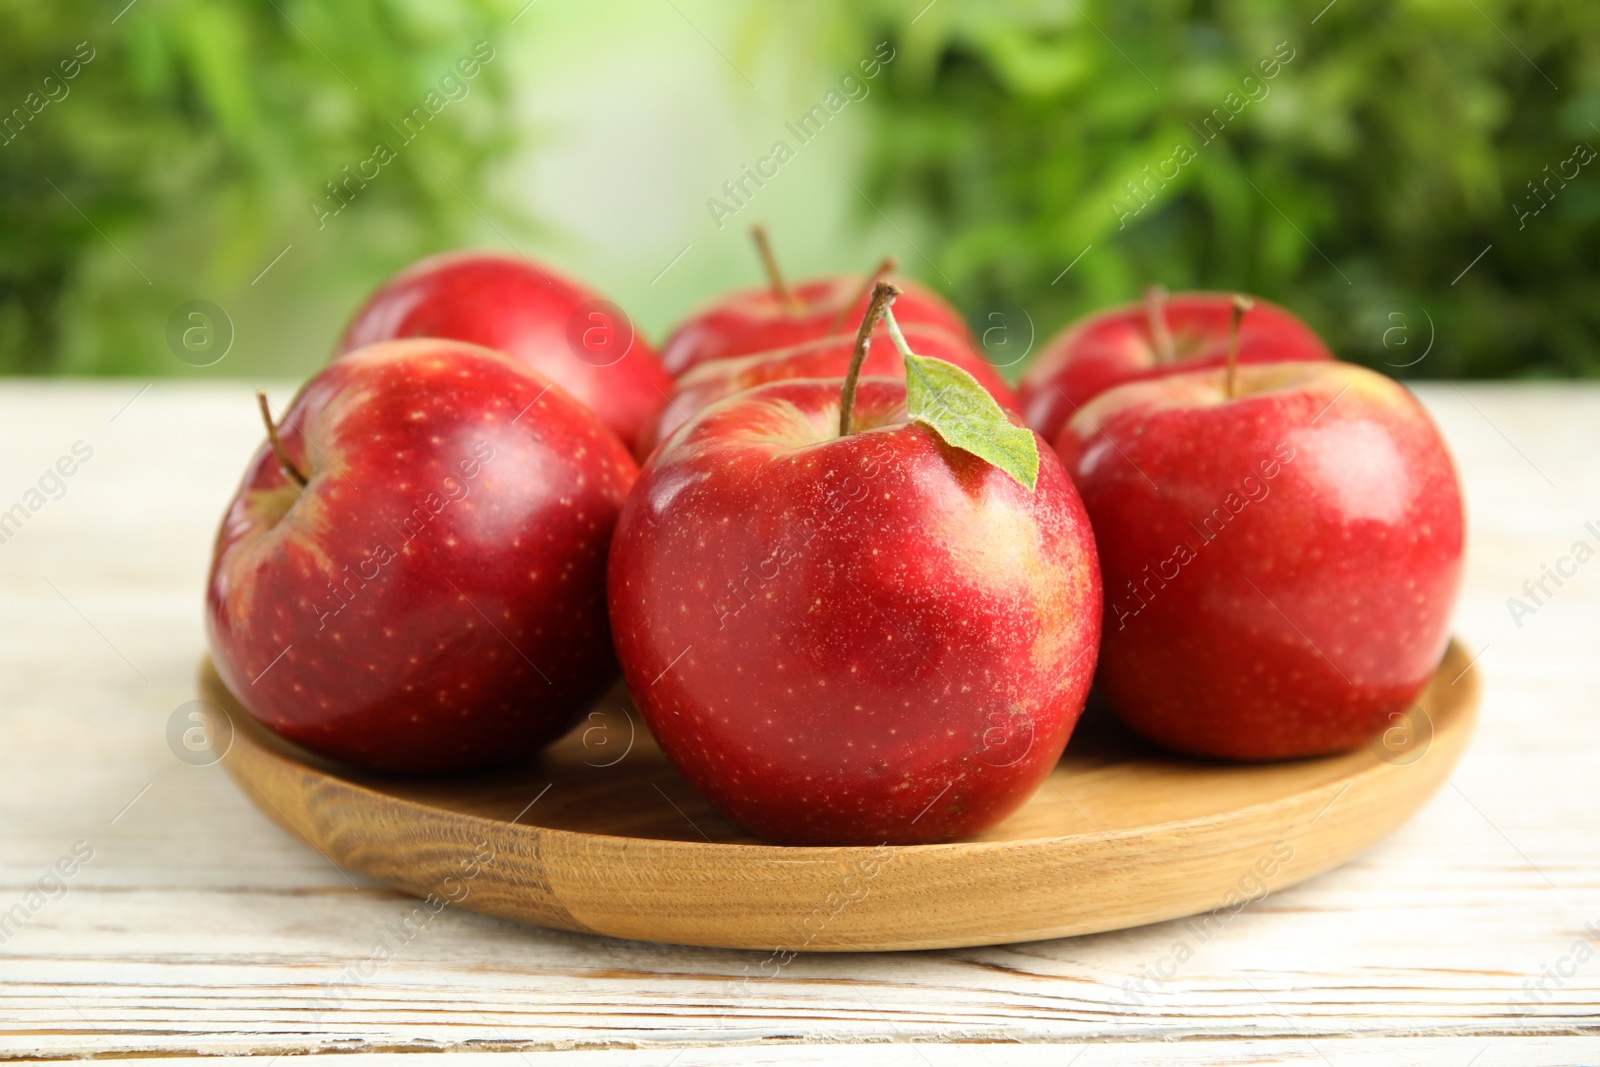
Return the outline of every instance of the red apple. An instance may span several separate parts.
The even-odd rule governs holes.
[[[637,470],[627,451],[593,414],[536,373],[496,352],[452,340],[410,340],[375,345],[346,355],[314,376],[292,401],[278,434],[256,452],[219,531],[208,588],[207,623],[212,656],[224,681],[256,719],[306,748],[365,767],[394,772],[451,772],[516,761],[557,737],[616,674],[606,617],[604,573],[611,530]]]
[[[855,328],[867,310],[875,282],[882,280],[895,265],[894,257],[886,257],[870,276],[835,275],[805,281],[791,288],[779,268],[763,229],[758,225],[751,230],[769,279],[768,287],[737,291],[710,302],[677,326],[662,347],[661,362],[667,372],[676,377],[700,363],[786,348]],[[902,327],[914,324],[935,326],[959,337],[968,337],[968,329],[960,313],[939,296],[914,283],[896,278],[893,283],[899,291],[894,312]]]
[[[1054,456],[958,369],[921,359],[908,411],[908,383],[884,378],[779,381],[733,396],[705,410],[652,454],[619,521],[608,570],[612,624],[625,676],[657,741],[675,765],[712,805],[760,836],[785,844],[828,845],[933,842],[968,836],[992,827],[1025,800],[1054,766],[1082,709],[1097,648],[1101,595],[1092,534],[1070,480]],[[1035,464],[1028,481],[1019,460],[1005,470],[966,448],[983,449],[960,433],[978,421]],[[953,395],[961,414],[952,425],[931,409]]]
[[[1049,341],[1024,372],[1017,391],[1027,423],[1053,442],[1066,422],[1091,399],[1115,385],[1224,365],[1227,355],[1232,294],[1207,292],[1180,293],[1169,297],[1154,287],[1143,302],[1106,310],[1077,320]],[[1257,299],[1240,323],[1238,362],[1253,363],[1328,360],[1334,358],[1318,336],[1296,316],[1282,307]]]
[[[546,376],[592,410],[610,430],[633,448],[671,389],[654,351],[619,307],[545,265],[492,252],[458,252],[421,260],[382,285],[355,315],[337,348],[336,355],[380,341],[402,338],[436,337],[460,340],[499,350]]]
[[[1055,445],[1083,496],[1095,530],[1105,582],[1106,608],[1099,683],[1109,702],[1134,729],[1162,745],[1188,753],[1248,760],[1315,755],[1356,747],[1417,695],[1442,658],[1463,563],[1464,512],[1454,467],[1435,428],[1409,391],[1376,373],[1341,362],[1240,366],[1231,393],[1226,370],[1201,371],[1123,385],[1099,395],[1066,425]]]
[[[695,367],[678,378],[671,398],[658,414],[653,432],[647,435],[639,450],[642,456],[700,410],[721,399],[768,382],[797,378],[843,378],[848,370],[855,342],[854,334],[835,334],[780,350],[718,360]],[[903,334],[919,355],[940,359],[965,369],[1004,407],[1016,408],[1016,397],[987,360],[975,352],[964,338],[933,326],[907,325]],[[881,328],[874,331],[860,374],[904,378],[902,360],[886,331]]]

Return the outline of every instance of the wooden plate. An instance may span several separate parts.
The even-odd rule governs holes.
[[[1238,765],[1168,756],[1134,737],[1103,709],[1090,707],[1057,768],[1032,799],[1001,826],[967,843],[877,848],[805,848],[765,845],[711,810],[665,760],[621,687],[540,760],[513,771],[451,779],[411,780],[355,773],[304,752],[253,723],[206,662],[201,670],[201,696],[226,710],[235,730],[223,762],[233,778],[262,811],[338,864],[426,899],[432,908],[454,905],[513,920],[622,938],[763,950],[779,966],[791,952],[900,950],[1006,943],[1110,930],[1216,910],[1218,923],[1248,900],[1299,882],[1353,857],[1401,824],[1444,782],[1467,744],[1475,718],[1479,682],[1462,648],[1454,643],[1413,711],[1370,746],[1343,756],[1260,765]]]

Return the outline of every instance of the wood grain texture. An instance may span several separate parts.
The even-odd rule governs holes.
[[[1429,686],[1391,735],[1344,756],[1250,765],[1178,758],[1140,741],[1100,707],[1086,716],[1056,768],[1022,809],[975,840],[942,845],[784,848],[759,841],[713,811],[673,769],[647,732],[625,688],[619,686],[542,757],[512,771],[427,780],[360,774],[318,758],[255,724],[206,660],[200,672],[200,694],[228,717],[226,769],[261,810],[332,861],[437,904],[444,901],[501,918],[610,937],[773,952],[769,967],[798,951],[888,951],[1000,944],[1094,933],[1205,913],[1194,929],[1219,928],[1248,903],[1325,871],[1369,847],[1413,814],[1453,770],[1472,732],[1479,684],[1466,651],[1453,643]]]
[[[193,696],[205,565],[218,517],[260,435],[250,385],[126,382],[0,385],[0,505],[14,500],[80,438],[96,453],[0,552],[0,913],[27,899],[44,872],[82,840],[94,857],[0,946],[0,1056],[79,1057],[317,1054],[428,1052],[520,1064],[566,1048],[562,1062],[653,1065],[841,1062],[956,1067],[974,1062],[1147,1063],[1443,1064],[1449,1067],[1600,1063],[1600,957],[1577,963],[1574,948],[1600,920],[1600,853],[1593,824],[1600,734],[1600,559],[1585,564],[1517,625],[1506,603],[1600,521],[1600,389],[1594,386],[1442,384],[1417,388],[1457,456],[1469,505],[1469,563],[1455,627],[1478,658],[1484,693],[1476,736],[1448,783],[1408,823],[1348,863],[1247,907],[1203,942],[1183,919],[1077,938],[913,953],[802,954],[768,978],[763,953],[668,946],[520,925],[449,906],[402,942],[394,929],[417,908],[415,899],[338,868],[266,819],[219,768],[181,764],[165,741],[170,716]],[[286,398],[289,383],[257,383]]]

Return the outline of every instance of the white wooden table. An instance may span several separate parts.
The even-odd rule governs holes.
[[[565,1049],[572,1064],[862,1063],[952,1065],[992,1058],[1014,1064],[1267,1063],[1597,1064],[1600,1045],[1600,562],[1588,562],[1519,621],[1506,604],[1581,539],[1600,549],[1600,387],[1433,385],[1419,390],[1452,444],[1467,487],[1473,540],[1457,630],[1481,656],[1486,689],[1480,732],[1452,782],[1404,829],[1346,867],[1252,905],[1178,968],[1162,962],[1184,930],[1175,922],[1073,940],[901,955],[800,956],[775,979],[759,978],[756,954],[623,942],[523,927],[447,908],[331,1010],[321,999],[413,905],[395,893],[339,871],[259,815],[218,768],[180,763],[165,740],[169,716],[193,695],[203,581],[217,518],[260,434],[248,384],[0,384],[0,513],[9,508],[80,440],[94,452],[0,549],[0,1057],[447,1052],[510,1063]],[[81,857],[71,877],[40,879]],[[1148,995],[1126,992],[1142,976]]]

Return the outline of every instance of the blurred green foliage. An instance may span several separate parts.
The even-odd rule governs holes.
[[[527,217],[531,189],[503,189],[532,127],[560,114],[569,160],[600,160],[618,196],[700,182],[697,159],[740,159],[771,142],[770,125],[887,38],[899,52],[849,118],[864,174],[834,168],[867,193],[858,230],[891,228],[906,268],[948,293],[985,331],[991,308],[1025,308],[1036,346],[1079,313],[1136,297],[1146,284],[1250,290],[1295,308],[1344,355],[1402,376],[1592,375],[1600,372],[1600,160],[1583,155],[1600,145],[1600,7],[1591,0],[1269,0],[913,0],[839,0],[827,5],[678,3],[655,23],[623,6],[536,8],[510,32],[525,0],[114,0],[52,4],[0,1],[0,372],[191,374],[164,343],[169,315],[188,300],[216,301],[238,321],[238,353],[211,373],[300,373],[324,359],[338,322],[376,281],[410,259],[469,241],[545,233]],[[608,55],[627,54],[657,79],[684,78],[683,62],[729,64],[721,49],[751,71],[684,103],[647,167],[617,169],[611,143],[627,133],[630,110],[551,108],[565,100],[604,96]],[[649,277],[694,237],[671,219],[661,233],[582,252],[614,278]],[[481,40],[503,50],[412,141],[395,128]],[[358,208],[320,219],[311,208],[382,142],[398,157],[353,193]],[[773,229],[808,224],[817,202],[796,196]],[[558,81],[537,79],[541,59],[574,58]],[[544,199],[540,215],[609,209]],[[617,291],[632,308],[659,291]]]
[[[455,102],[407,145],[396,127],[481,40],[492,40],[512,14],[494,0],[339,0],[146,0],[92,5],[0,1],[0,227],[0,372],[171,373],[185,369],[160,344],[171,309],[194,297],[217,299],[229,307],[284,247],[295,244],[270,284],[313,295],[352,275],[365,287],[376,272],[447,243],[481,197],[485,169],[510,147],[501,109],[507,96],[507,64],[483,64]],[[363,209],[317,222],[308,204],[372,154],[380,139],[395,146],[405,165],[387,166],[370,183],[345,186]]]
[[[1248,290],[1284,303],[1308,319],[1341,355],[1399,374],[1434,376],[1592,375],[1600,372],[1600,162],[1583,163],[1579,143],[1600,147],[1600,5],[1588,0],[1344,0],[1287,4],[1268,0],[1186,0],[945,3],[911,14],[899,3],[864,8],[860,42],[891,35],[904,52],[871,102],[875,119],[866,190],[887,215],[901,219],[930,261],[906,266],[951,280],[957,301],[969,309],[1012,300],[1028,310],[1042,339],[1081,312],[1137,297],[1145,284]],[[1291,55],[1269,80],[1259,63]],[[1169,164],[1179,144],[1190,147],[1192,161]]]

